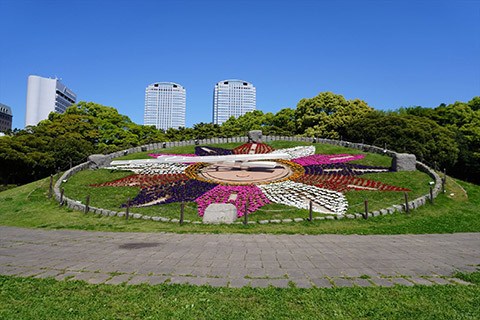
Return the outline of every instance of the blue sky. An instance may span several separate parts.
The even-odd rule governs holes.
[[[373,107],[386,110],[406,106],[436,107],[441,103],[467,101],[480,94],[480,1],[267,1],[208,1],[50,1],[0,0],[0,102],[12,107],[14,118],[13,127],[24,128],[27,77],[31,74],[63,78],[62,82],[78,94],[78,101],[90,101],[114,107],[137,123],[143,124],[144,92],[149,83],[166,81],[179,83],[187,89],[187,127],[195,123],[211,121],[213,88],[218,81],[236,78],[251,82],[257,87],[257,109],[267,112],[276,112],[285,107],[294,108],[300,99],[316,96],[319,92],[330,91],[350,99],[360,98]]]

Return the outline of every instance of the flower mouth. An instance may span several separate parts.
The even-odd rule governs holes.
[[[185,171],[188,177],[193,179],[225,185],[252,185],[265,184],[282,181],[294,179],[304,174],[304,170],[302,166],[290,161],[276,159],[278,160],[270,160],[275,163],[274,168],[257,168],[253,167],[249,168],[243,168],[239,165],[233,165],[199,163],[189,166]]]

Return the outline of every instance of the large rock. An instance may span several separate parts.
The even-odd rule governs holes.
[[[392,169],[396,171],[415,171],[416,169],[416,159],[415,155],[411,154],[403,153],[396,153],[393,158],[392,161]]]
[[[262,131],[260,130],[253,130],[248,132],[248,142],[251,143],[261,143],[263,138]]]
[[[101,154],[93,154],[95,155],[90,155],[88,158],[89,164],[89,168],[95,170],[101,168],[107,167],[109,166],[111,162],[111,158],[108,156]]]
[[[237,218],[237,211],[236,207],[232,204],[228,203],[213,203],[207,207],[203,216],[203,223],[216,224],[222,223],[231,224],[235,222]]]

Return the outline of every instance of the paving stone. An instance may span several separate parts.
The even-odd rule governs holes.
[[[450,282],[442,278],[438,277],[429,277],[428,280],[435,283],[436,284],[443,285],[447,284],[451,284]]]
[[[235,279],[230,279],[229,287],[234,288],[240,288],[251,285],[250,284],[250,279],[238,278],[233,278]]]
[[[409,280],[415,284],[420,285],[433,285],[433,283],[432,282],[427,280],[428,279],[420,278],[409,278]]]
[[[295,287],[298,288],[311,288],[312,286],[309,280],[307,279],[291,279],[291,281],[295,283]]]
[[[35,276],[33,277],[38,278],[40,278],[55,277],[61,273],[63,272],[59,270],[46,270],[46,271]]]
[[[287,223],[293,222],[293,220],[291,219],[283,219],[282,222]]]
[[[281,288],[285,288],[289,287],[289,281],[291,280],[285,279],[268,279],[268,285],[270,285],[274,287]]]
[[[91,284],[95,284],[104,283],[107,279],[111,278],[111,275],[103,273],[94,273],[92,277],[87,280],[87,282]]]
[[[370,279],[375,285],[385,287],[392,287],[394,286],[393,282],[386,278],[374,278]]]
[[[328,279],[322,278],[312,278],[311,280],[313,284],[315,287],[324,288],[331,288],[332,286],[332,285]]]
[[[371,282],[366,279],[358,278],[360,279],[355,279],[353,280],[354,284],[360,287],[369,287],[373,286]]]
[[[265,288],[267,287],[269,283],[269,279],[251,279],[251,287],[261,287]]]
[[[127,274],[123,274],[125,275],[121,275],[115,276],[111,279],[104,283],[109,284],[116,284],[114,285],[125,283],[129,281],[132,276],[133,275]]]
[[[414,284],[406,279],[404,278],[392,278],[388,279],[390,280],[395,284],[409,286],[413,286]]]
[[[353,284],[352,280],[348,279],[344,279],[340,278],[341,279],[332,279],[336,287],[353,287]]]

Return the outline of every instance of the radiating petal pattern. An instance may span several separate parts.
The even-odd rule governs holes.
[[[318,165],[325,164],[338,163],[362,159],[366,156],[364,155],[351,155],[347,154],[333,155],[325,155],[317,154],[295,159],[291,160],[304,166],[311,165]]]
[[[344,214],[348,208],[348,204],[346,198],[342,193],[299,183],[292,181],[284,181],[265,185],[258,185],[268,199],[269,201],[299,208],[305,209],[309,209],[309,201],[313,202],[312,210],[315,212],[330,214]]]
[[[313,146],[301,146],[297,147],[280,149],[277,149],[271,152],[272,154],[285,153],[289,155],[288,159],[286,160],[290,160],[298,158],[310,156],[315,154],[315,147]]]

